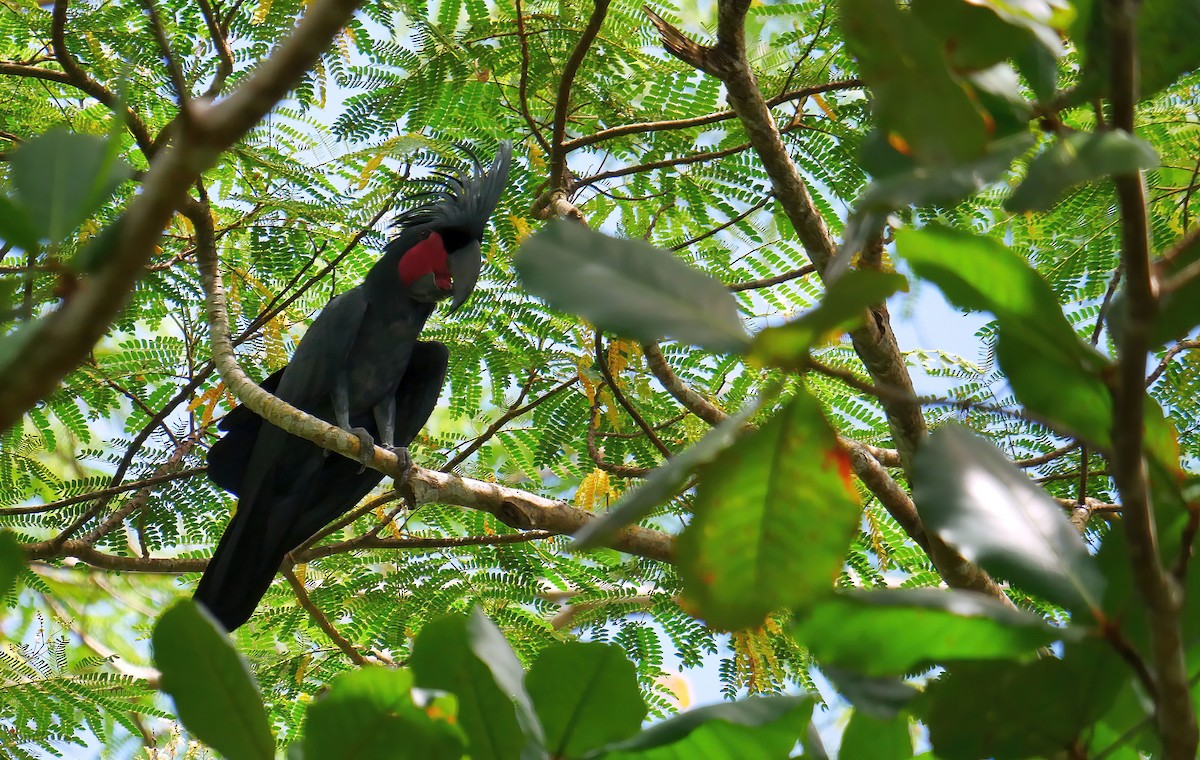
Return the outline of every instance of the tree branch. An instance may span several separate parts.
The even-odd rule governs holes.
[[[313,603],[306,590],[303,583],[297,578],[292,568],[288,567],[281,571],[293,590],[301,607],[305,610],[331,641],[353,662],[361,668],[370,665],[372,661],[363,656],[352,643],[343,637],[319,608]]]
[[[566,157],[568,150],[565,145],[566,133],[566,124],[569,113],[571,89],[576,75],[587,53],[599,32],[607,13],[611,0],[593,0],[593,9],[587,24],[566,63],[560,76],[556,100],[551,142],[550,161],[550,176],[552,186],[570,189],[566,169]]]
[[[1127,323],[1116,339],[1118,351],[1112,432],[1111,471],[1121,496],[1125,528],[1134,579],[1146,608],[1157,691],[1156,716],[1165,759],[1174,760],[1194,759],[1200,738],[1188,682],[1180,617],[1183,591],[1160,559],[1155,519],[1143,454],[1146,359],[1151,346],[1150,335],[1158,310],[1157,284],[1150,262],[1149,226],[1144,187],[1140,173],[1114,176],[1121,221],[1121,259],[1125,274],[1127,301]],[[1137,94],[1136,2],[1132,0],[1108,0],[1106,9],[1110,39],[1112,120],[1114,128],[1134,135]]]
[[[703,126],[736,118],[737,114],[732,110],[726,110],[697,117],[624,125],[603,130],[566,141],[563,145],[568,152],[622,136]],[[778,95],[767,100],[768,107],[773,107],[821,93],[865,87],[861,79],[851,79],[825,83],[802,88]]]
[[[146,175],[142,190],[122,215],[120,240],[98,274],[81,281],[78,288],[61,308],[27,327],[0,377],[0,431],[10,428],[29,407],[48,394],[66,374],[75,368],[104,334],[125,303],[171,216],[187,200],[187,189],[218,156],[251,128],[300,80],[356,9],[356,0],[314,0],[293,34],[228,98],[207,108],[196,107],[194,117],[171,149],[156,157]],[[55,29],[65,23],[66,0],[57,0],[55,7]],[[55,52],[66,55],[65,44],[58,39]],[[78,67],[68,57],[64,67]]]

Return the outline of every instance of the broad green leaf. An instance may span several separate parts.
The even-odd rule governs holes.
[[[425,710],[414,704],[411,692],[413,677],[409,671],[372,667],[366,667],[340,676],[331,683],[327,691],[308,707],[304,731],[304,756],[326,760],[374,760],[378,758],[411,758],[415,760],[457,760],[464,755],[464,741],[455,723],[455,715],[442,713],[443,702]]]
[[[1064,659],[1044,658],[1029,663],[987,662],[965,662],[952,665],[942,677],[930,684],[923,699],[925,720],[935,754],[944,760],[976,760],[982,757],[997,758],[1052,757],[1068,750],[1111,705],[1122,683],[1130,676],[1122,661],[1101,642],[1093,641],[1068,652]]]
[[[865,212],[885,213],[911,205],[927,205],[937,203],[952,203],[975,193],[1006,175],[1011,163],[1035,144],[1031,135],[1020,134],[991,142],[981,156],[943,167],[929,168],[910,164],[906,169],[894,156],[889,164],[888,153],[895,151],[885,144],[879,133],[867,138],[866,145],[873,145],[877,156],[872,160],[877,168],[871,170],[875,177],[855,204],[855,220]],[[880,170],[889,166],[895,170],[885,172]],[[868,162],[868,156],[864,155],[864,163]]]
[[[1063,637],[1063,631],[1046,625],[1040,618],[974,592],[930,589],[850,591],[825,599],[797,615],[796,636],[823,665],[827,663],[873,675],[904,674],[940,662],[955,659],[1004,659],[1033,654],[1037,649]]]
[[[637,733],[648,711],[638,687],[636,668],[619,646],[597,642],[571,642],[548,645],[538,656],[526,677],[526,686],[546,734],[546,746],[553,757],[578,757],[586,752],[627,738]]]
[[[131,175],[131,169],[117,155],[114,142],[97,136],[72,133],[60,130],[52,130],[28,141],[15,150],[11,159],[12,181],[18,198],[40,237],[55,243],[63,240],[113,194],[118,186]]]
[[[1000,324],[995,349],[997,361],[1006,374],[1015,394],[1028,408],[1054,421],[1065,429],[1091,441],[1107,443],[1111,435],[1112,397],[1099,374],[1089,363],[1103,361],[1099,356],[1086,353],[1079,357],[1066,356],[1044,340],[1032,339],[1030,332],[1024,329],[1010,329],[1007,324]]]
[[[1162,0],[1154,3],[1142,3],[1137,6],[1136,35],[1138,81],[1137,94],[1143,100],[1150,99],[1184,75],[1200,67],[1200,47],[1195,42],[1200,35],[1200,5],[1191,0]],[[1111,34],[1109,30],[1103,0],[1074,0],[1080,15],[1073,26],[1071,36],[1084,54],[1077,97],[1065,102],[1069,107],[1108,92],[1111,63]]]
[[[17,578],[26,565],[25,556],[15,536],[9,530],[0,530],[0,598],[6,597],[14,588]]]
[[[751,350],[751,358],[765,365],[783,368],[800,369],[811,348],[832,333],[861,320],[867,308],[881,304],[897,291],[907,291],[907,280],[903,275],[869,270],[851,270],[833,282],[818,305],[799,318],[783,326],[768,328],[759,333]]]
[[[1178,275],[1200,259],[1200,238],[1193,238],[1191,242],[1179,251],[1173,258],[1162,293],[1155,321],[1153,336],[1156,342],[1161,343],[1184,338],[1200,321],[1200,277]],[[1118,313],[1118,307],[1123,310],[1125,306],[1125,294],[1123,289],[1118,294],[1110,311],[1110,322],[1125,317],[1125,313]]]
[[[1108,360],[1080,341],[1065,317],[1054,293],[1037,272],[1021,257],[995,240],[948,228],[932,225],[918,230],[904,228],[896,232],[898,254],[910,263],[917,275],[935,282],[949,301],[961,308],[994,313],[998,321],[999,344],[997,357],[1018,398],[1034,412],[1056,422],[1087,439],[1103,445],[1109,441],[1111,422],[1111,399],[1100,375]]]
[[[949,69],[938,40],[908,12],[900,10],[893,0],[842,0],[840,7],[843,32],[875,99],[875,115],[880,129],[901,152],[911,156],[917,164],[942,169],[979,157],[983,152],[989,138],[984,114]],[[927,113],[938,113],[938,119],[928,119]]]
[[[1056,55],[1061,55],[1063,47],[1056,31],[1048,23],[1052,17],[1049,3],[1027,3],[1026,6],[1040,5],[1042,12],[1037,19],[1031,14],[1014,15],[1007,12],[1012,6],[1003,2],[991,3],[985,2],[971,3],[960,0],[916,0],[911,6],[915,17],[942,41],[942,47],[956,71],[965,71],[983,69],[1017,56],[1036,40],[1040,46]]]
[[[888,720],[882,720],[857,710],[852,713],[842,739],[838,756],[840,760],[902,760],[913,757],[912,741],[907,716],[901,715]]]
[[[1158,0],[1157,2],[1141,3],[1138,8],[1137,29],[1138,60],[1140,79],[1139,95],[1144,100],[1171,84],[1182,75],[1200,68],[1200,11],[1200,4],[1192,0]]]
[[[1050,103],[1057,89],[1059,69],[1057,57],[1042,45],[1031,44],[1014,56],[1014,63],[1035,95],[1038,103],[1043,104]]]
[[[673,457],[665,464],[651,472],[641,485],[623,495],[608,513],[588,524],[574,535],[573,549],[583,550],[602,545],[622,528],[642,519],[676,495],[699,468],[712,462],[721,453],[738,441],[750,419],[761,404],[761,397],[750,401],[736,414],[727,418],[711,430],[697,443]]]
[[[488,667],[496,683],[515,703],[517,720],[528,740],[544,754],[544,732],[530,698],[524,687],[525,671],[500,629],[477,607],[471,611],[466,623],[469,645],[476,658]]]
[[[850,478],[850,464],[822,413],[819,403],[803,389],[764,426],[722,453],[705,471],[696,489],[693,520],[677,541],[677,554],[686,596],[712,627],[730,630],[759,626],[772,610],[807,604],[831,591],[862,511]]]
[[[794,744],[801,739],[811,716],[812,703],[810,698],[802,696],[757,696],[730,703],[718,704],[691,710],[656,724],[630,739],[608,747],[609,752],[602,756],[607,760],[622,758],[642,758],[646,760],[690,759],[704,757],[772,760],[787,756]]]
[[[512,696],[500,686],[488,663],[481,659],[475,649],[469,618],[462,616],[447,616],[427,623],[416,638],[410,662],[418,687],[446,690],[458,698],[460,724],[468,739],[467,754],[475,760],[520,758],[528,742],[520,724]],[[502,661],[514,656],[509,649],[507,656],[500,652]],[[503,670],[509,664],[502,662],[496,666]]]
[[[171,696],[183,725],[192,735],[231,760],[271,760],[274,756],[274,740],[258,688],[247,664],[210,614],[189,598],[176,603],[159,618],[152,636],[154,663],[161,672],[161,689]]]
[[[639,240],[613,238],[571,222],[556,220],[524,242],[515,257],[515,267],[526,288],[558,309],[583,316],[605,331],[645,342],[667,337],[718,352],[744,352],[749,340],[739,317],[735,298],[721,282],[685,264],[669,252]]]
[[[919,449],[914,460],[914,500],[926,527],[963,554],[966,559],[1036,595],[1079,613],[1099,607],[1105,583],[1081,536],[1070,523],[1060,507],[990,443],[963,428],[952,424],[935,431]]]
[[[11,243],[26,251],[36,250],[38,245],[38,233],[26,210],[0,193],[0,241]]]
[[[1097,133],[1075,133],[1057,139],[1031,161],[1026,177],[1009,198],[1005,205],[1008,210],[1016,212],[1049,210],[1065,190],[1074,185],[1104,179],[1112,175],[1131,174],[1156,167],[1159,162],[1153,147],[1145,141],[1121,131],[1108,131]]]

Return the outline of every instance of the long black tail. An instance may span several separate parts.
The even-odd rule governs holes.
[[[293,548],[280,539],[270,540],[269,522],[271,513],[282,506],[262,503],[246,504],[244,498],[218,545],[216,551],[195,592],[194,599],[205,606],[230,633],[247,621],[270,586],[287,553]]]

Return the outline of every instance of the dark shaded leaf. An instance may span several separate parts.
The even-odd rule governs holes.
[[[693,520],[677,540],[678,565],[684,581],[685,595],[712,627],[730,630],[758,626],[772,610],[808,604],[832,590],[862,510],[850,478],[850,464],[823,415],[818,401],[802,390],[764,426],[722,453],[705,471],[697,487]]]
[[[1184,338],[1200,321],[1200,277],[1180,273],[1200,260],[1200,238],[1194,238],[1172,257],[1168,274],[1171,275],[1163,288],[1158,312],[1155,319],[1153,335],[1155,341],[1161,343]],[[1120,301],[1115,298],[1113,307],[1110,311],[1110,321],[1118,318],[1118,305],[1123,309],[1125,305],[1125,294],[1123,290],[1118,293]]]
[[[775,759],[786,756],[796,742],[802,737],[811,715],[812,703],[810,698],[801,696],[766,696],[748,698],[732,703],[725,703],[694,709],[656,724],[630,739],[608,747],[608,753],[603,755],[605,760],[630,757],[664,760],[668,758],[726,757]]]
[[[237,652],[231,641],[207,611],[188,598],[177,603],[162,615],[155,626],[152,639],[154,663],[161,672],[161,689],[171,696],[183,725],[193,735],[231,760],[256,759],[271,760],[274,756],[274,740],[256,683],[246,663]]]
[[[1026,177],[1004,204],[1008,210],[1016,212],[1049,210],[1064,191],[1076,184],[1104,179],[1112,175],[1129,174],[1158,166],[1158,158],[1153,148],[1145,141],[1121,131],[1108,131],[1097,133],[1076,133],[1060,138],[1051,144],[1031,161]]]
[[[817,306],[799,318],[783,326],[768,328],[759,333],[751,350],[752,359],[768,366],[801,370],[810,349],[828,336],[860,321],[868,308],[882,303],[897,291],[908,291],[907,280],[903,275],[863,269],[849,271],[829,285],[825,295]]]
[[[1171,84],[1182,75],[1200,68],[1200,45],[1196,44],[1200,36],[1200,4],[1192,0],[1160,0],[1152,3],[1143,3],[1138,10],[1137,24],[1138,68],[1140,76],[1139,96],[1145,100]]]
[[[908,12],[900,10],[893,0],[842,0],[840,8],[843,29],[847,43],[859,62],[862,75],[869,85],[875,100],[875,113],[880,129],[901,152],[911,156],[918,165],[944,167],[980,157],[989,139],[984,114],[949,70],[937,38]],[[938,119],[928,119],[928,113],[938,113]]]
[[[0,241],[11,243],[26,251],[36,250],[38,245],[38,233],[26,210],[0,193]]]
[[[15,536],[9,530],[1,530],[0,535],[0,598],[8,596],[15,586],[17,578],[26,565],[24,554]]]
[[[440,702],[437,709],[421,709],[414,704],[411,692],[413,677],[409,671],[370,667],[342,674],[331,683],[328,690],[307,709],[304,733],[304,754],[309,757],[331,760],[374,760],[378,758],[401,758],[458,760],[464,753],[464,743],[453,714],[443,714]]]
[[[912,741],[909,730],[909,721],[907,716],[900,715],[888,720],[882,720],[857,710],[851,716],[842,738],[838,756],[840,760],[902,760],[913,757]]]
[[[645,342],[668,337],[718,352],[742,352],[750,341],[739,318],[736,299],[721,282],[684,264],[669,252],[639,240],[616,239],[571,222],[556,220],[524,242],[515,257],[515,267],[526,288],[555,307],[584,317],[606,331]]]
[[[924,716],[935,754],[945,760],[975,760],[981,757],[997,758],[1052,757],[1072,746],[1092,723],[1107,710],[1127,676],[1125,666],[1102,642],[1092,641],[1068,652],[1065,659],[1045,658],[1024,664],[1000,662],[975,662],[954,664],[946,675],[931,684],[922,700],[925,706]]]
[[[902,674],[951,659],[1004,659],[1030,654],[1062,637],[1064,631],[1050,627],[1039,617],[1018,610],[975,592],[929,589],[899,589],[845,592],[823,600],[797,616],[796,636],[822,664],[828,663],[874,675]]]
[[[12,180],[17,196],[39,236],[56,243],[64,239],[109,198],[120,184],[131,176],[132,170],[117,154],[115,141],[96,136],[51,130],[21,145],[11,156]]]
[[[900,713],[921,693],[913,686],[896,677],[877,678],[863,675],[856,671],[823,664],[820,669],[845,699],[858,710],[881,720],[890,720]]]
[[[965,558],[998,576],[1010,580],[1030,592],[1079,613],[1099,607],[1105,582],[1079,533],[1071,525],[1061,508],[1005,457],[995,446],[958,425],[949,425],[934,432],[918,451],[914,461],[914,500],[927,528],[961,551]]]
[[[752,400],[736,414],[719,423],[694,445],[673,457],[666,463],[652,472],[639,487],[624,494],[608,513],[588,524],[576,534],[572,546],[575,550],[584,550],[601,545],[617,533],[621,528],[641,520],[678,493],[698,468],[711,462],[721,453],[738,441],[746,425],[761,404],[761,397]]]
[[[546,733],[547,748],[554,757],[577,757],[588,751],[625,739],[637,733],[648,711],[638,687],[636,668],[619,646],[597,642],[571,642],[550,645],[541,651],[528,673],[525,684]]]

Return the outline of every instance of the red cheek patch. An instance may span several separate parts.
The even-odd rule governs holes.
[[[443,290],[451,290],[452,282],[448,268],[447,253],[441,235],[432,231],[429,236],[412,247],[400,258],[397,268],[400,279],[406,287],[411,286],[422,277],[432,273],[436,285]]]

